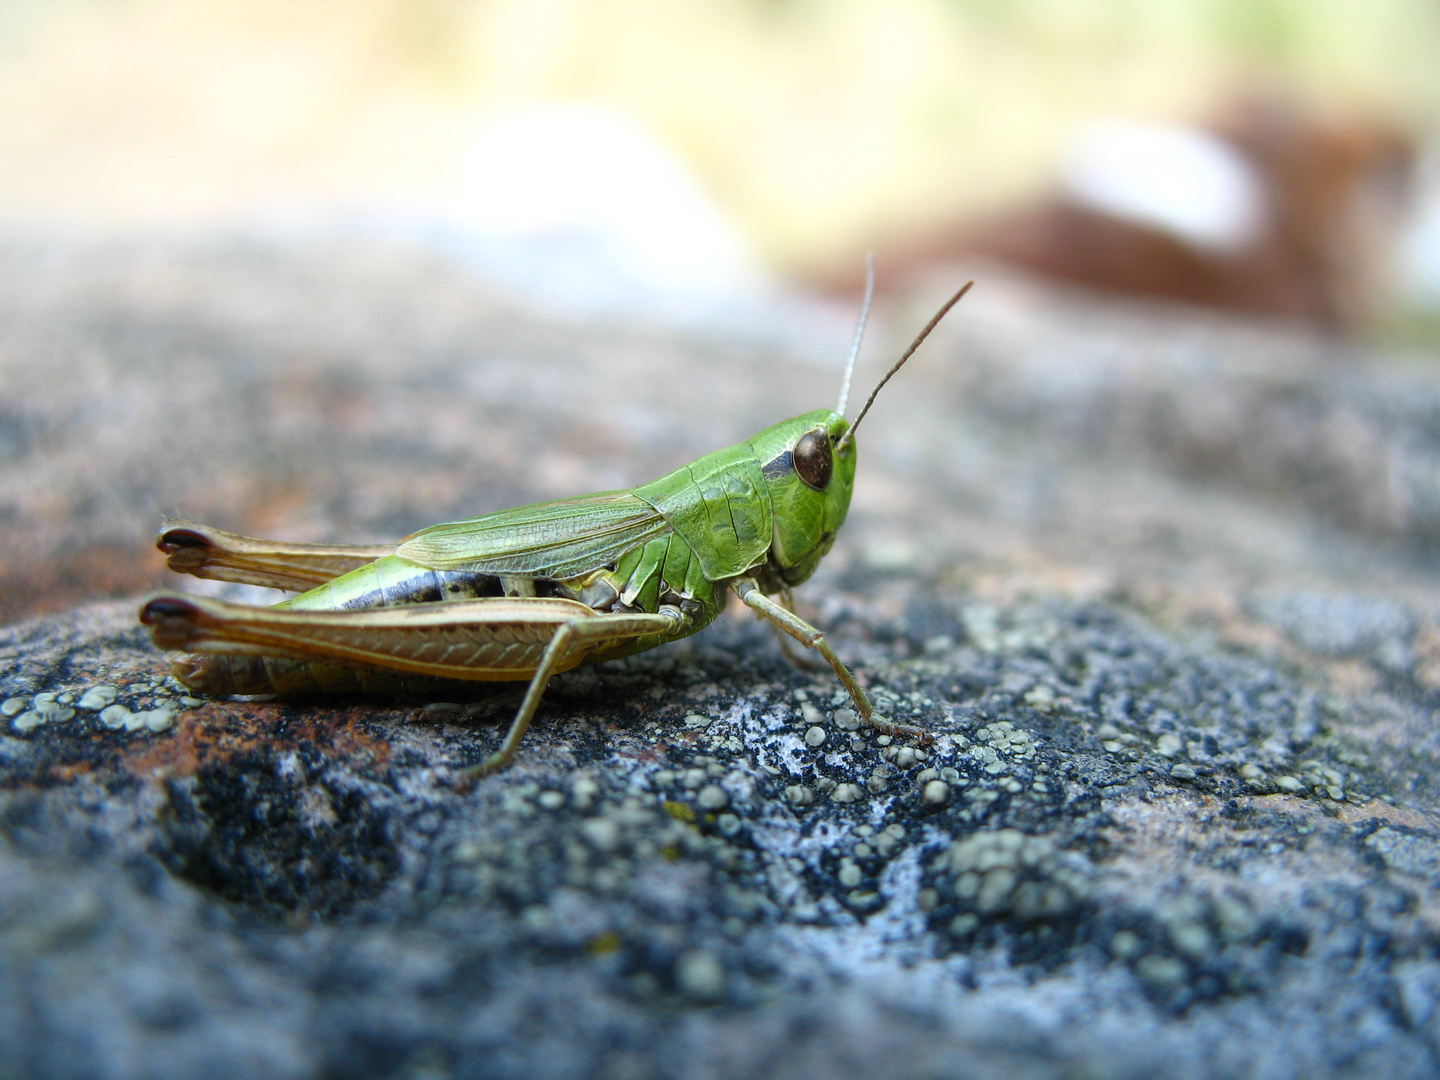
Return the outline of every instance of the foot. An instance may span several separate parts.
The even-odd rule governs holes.
[[[873,714],[867,717],[870,724],[882,733],[895,737],[908,737],[916,739],[921,745],[928,745],[934,741],[934,736],[920,727],[897,723],[877,714]]]
[[[468,792],[475,783],[487,776],[492,775],[504,769],[511,760],[502,753],[494,753],[485,762],[462,771],[457,787],[462,794]]]

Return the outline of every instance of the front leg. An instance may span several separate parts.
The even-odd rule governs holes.
[[[732,583],[735,593],[744,603],[781,630],[808,648],[815,649],[827,661],[850,695],[861,715],[870,725],[886,734],[918,737],[924,742],[932,742],[932,736],[921,728],[895,723],[877,716],[863,690],[826,640],[823,633],[764,594],[752,579],[740,579]]]
[[[794,649],[791,638],[788,633],[772,622],[771,627],[783,655],[794,666],[803,671],[812,673],[819,670],[819,665],[809,656]],[[796,614],[793,593],[786,587],[781,593],[781,604],[788,613]]]

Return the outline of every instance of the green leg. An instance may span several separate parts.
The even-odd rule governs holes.
[[[791,664],[802,671],[813,672],[819,670],[819,666],[808,656],[795,650],[792,644],[792,640],[788,633],[772,622],[771,626],[782,653]],[[793,595],[787,587],[781,594],[781,603],[787,612],[794,614],[795,610]]]
[[[861,715],[870,725],[887,734],[915,736],[927,742],[933,738],[921,728],[898,724],[877,716],[863,690],[826,640],[823,633],[761,592],[758,586],[750,579],[741,579],[733,584],[736,594],[744,603],[801,644],[818,652],[827,661],[850,695]]]

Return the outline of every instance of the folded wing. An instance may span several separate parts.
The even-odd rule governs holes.
[[[670,527],[656,509],[625,490],[541,503],[427,528],[404,539],[395,554],[429,569],[497,574],[518,574],[563,579],[613,564],[629,549],[664,533]]]

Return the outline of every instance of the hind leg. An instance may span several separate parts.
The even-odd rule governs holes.
[[[201,577],[291,591],[305,591],[375,560],[394,553],[394,545],[361,546],[300,544],[246,537],[185,520],[166,519],[155,543],[166,556],[170,570]]]

